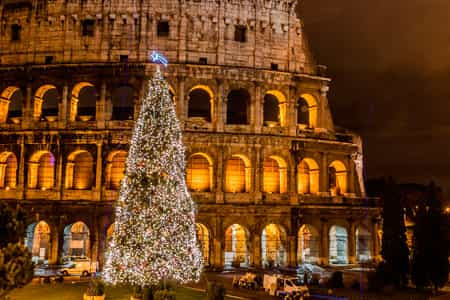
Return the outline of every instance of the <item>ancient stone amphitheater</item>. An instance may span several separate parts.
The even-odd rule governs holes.
[[[305,38],[302,23],[296,13],[296,1],[290,0],[2,0],[1,4],[0,71],[0,199],[21,204],[28,212],[29,224],[25,240],[37,262],[57,263],[62,256],[86,256],[101,264],[113,223],[113,205],[123,173],[131,132],[147,79],[155,71],[155,65],[149,62],[149,53],[155,49],[165,55],[171,63],[164,70],[184,132],[187,155],[186,180],[198,205],[198,233],[206,264],[213,267],[260,266],[294,266],[303,262],[326,264],[350,264],[379,258],[380,210],[376,199],[365,198],[360,137],[334,126],[327,97],[330,79],[324,76],[324,68],[314,63]]]

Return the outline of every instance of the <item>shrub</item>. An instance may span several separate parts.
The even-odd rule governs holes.
[[[97,279],[94,279],[90,281],[86,294],[89,296],[99,296],[104,295],[105,291],[105,286],[103,282],[101,280]]]
[[[344,287],[343,280],[343,273],[340,271],[336,271],[334,272],[333,272],[331,277],[329,281],[328,282],[330,288],[342,288]]]
[[[176,295],[174,291],[164,290],[159,290],[154,293],[153,298],[155,300],[176,300]]]

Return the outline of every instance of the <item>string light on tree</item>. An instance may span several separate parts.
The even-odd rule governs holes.
[[[106,255],[104,271],[104,279],[113,284],[122,284],[137,285],[143,287],[159,283],[163,280],[173,280],[183,283],[199,279],[202,268],[202,255],[197,243],[195,221],[195,205],[188,192],[184,177],[185,171],[185,151],[182,141],[182,134],[169,92],[169,88],[158,67],[153,77],[149,81],[147,95],[143,98],[139,116],[136,122],[126,163],[126,170],[116,207],[115,227]],[[152,52],[151,56],[152,62],[167,65],[167,58],[156,52]]]

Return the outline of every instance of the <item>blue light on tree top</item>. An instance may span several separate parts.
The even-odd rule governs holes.
[[[150,56],[152,62],[156,63],[161,64],[167,68],[168,62],[167,58],[163,56],[163,55],[156,51],[153,51]]]

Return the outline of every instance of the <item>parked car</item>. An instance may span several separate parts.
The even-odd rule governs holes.
[[[305,284],[317,284],[317,283],[326,281],[330,278],[332,273],[321,267],[313,264],[303,263],[305,264],[300,264],[297,269],[297,276],[300,281]],[[306,278],[306,283],[305,281]]]
[[[74,275],[88,276],[92,273],[93,273],[97,272],[98,266],[98,262],[92,262],[90,259],[86,258],[77,258],[68,261],[60,267],[59,271],[63,276]]]
[[[277,275],[272,275],[264,274],[264,287],[265,291],[268,291],[270,295],[274,296],[283,297],[290,297],[300,295],[304,298],[309,298],[310,296],[308,287],[300,282],[297,278],[289,276]]]

